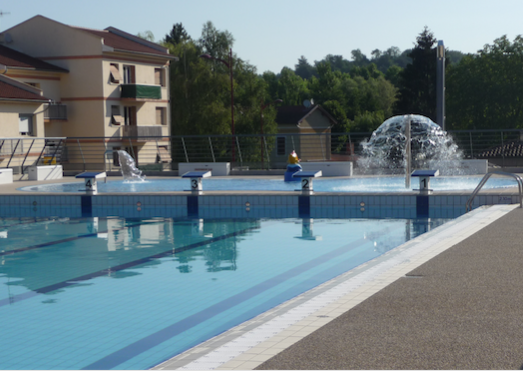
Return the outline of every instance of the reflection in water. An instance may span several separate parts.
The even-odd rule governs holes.
[[[202,220],[196,220],[196,235],[194,221],[176,221],[168,219],[151,219],[139,220],[116,218],[92,218],[79,220],[59,219],[40,221],[29,223],[11,223],[5,233],[10,246],[2,246],[0,257],[0,278],[7,277],[5,284],[9,290],[13,287],[23,287],[35,292],[48,293],[47,287],[56,287],[55,294],[64,288],[81,286],[78,282],[101,276],[116,278],[130,277],[142,274],[138,270],[161,264],[160,257],[173,256],[181,264],[177,269],[181,272],[187,273],[191,271],[190,261],[197,259],[205,259],[208,272],[236,269],[237,243],[243,233],[259,226],[259,222],[254,220],[223,223],[216,222],[206,223]],[[184,251],[181,255],[178,250]],[[34,241],[44,242],[39,244]]]
[[[301,236],[299,236],[295,237],[301,239],[306,240],[322,240],[322,236],[314,235],[313,226],[314,228],[314,222],[313,218],[302,218],[302,228],[301,232],[302,232]]]
[[[286,237],[319,243],[326,239],[326,244],[337,234],[351,238],[359,237],[371,242],[375,252],[381,254],[443,223],[443,219],[402,220],[386,223],[377,228],[367,219],[342,220],[315,220],[311,218],[289,219],[299,228],[289,227],[289,223],[279,221],[247,220],[176,220],[160,218],[143,219],[114,218],[21,220],[2,220],[1,231],[5,242],[0,251],[0,281],[6,286],[8,298],[18,295],[25,289],[40,293],[55,294],[66,288],[92,284],[91,279],[102,276],[121,279],[141,275],[144,269],[162,265],[162,258],[170,257],[177,264],[174,268],[180,273],[193,273],[196,261],[204,261],[205,272],[237,271],[239,263],[239,245],[246,239],[251,240],[257,236],[254,232],[264,223],[275,223],[281,228],[282,240]],[[404,233],[397,233],[399,223],[404,225]],[[263,237],[256,246],[263,249],[264,244]],[[291,242],[282,243],[282,250]],[[315,234],[315,227],[320,229]]]

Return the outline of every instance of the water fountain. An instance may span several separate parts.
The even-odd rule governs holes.
[[[403,115],[389,118],[376,129],[369,140],[362,143],[362,156],[358,161],[359,168],[365,173],[375,173],[380,172],[396,174],[402,173],[407,169],[439,169],[442,175],[462,175],[461,164],[463,156],[461,151],[450,135],[438,125],[425,116],[417,115]],[[407,139],[409,135],[408,127],[410,122],[410,143]],[[410,159],[407,142],[410,144]]]
[[[145,181],[145,175],[142,175],[142,171],[137,168],[134,160],[126,151],[122,150],[118,150],[119,161],[122,175],[125,181]]]

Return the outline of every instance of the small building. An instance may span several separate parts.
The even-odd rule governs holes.
[[[275,149],[272,154],[272,160],[278,167],[285,166],[289,154],[295,149],[301,161],[327,161],[331,160],[331,127],[336,124],[335,119],[323,108],[319,105],[303,106],[283,106],[278,108],[276,119],[278,127]]]

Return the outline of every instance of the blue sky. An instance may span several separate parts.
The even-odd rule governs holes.
[[[350,60],[352,50],[359,49],[370,58],[373,49],[386,50],[393,45],[403,50],[413,47],[417,35],[427,26],[439,40],[443,40],[447,48],[468,53],[475,52],[504,34],[512,40],[518,35],[523,33],[523,0],[440,0],[431,2],[420,0],[315,0],[156,0],[152,1],[122,0],[12,0],[0,2],[0,12],[8,13],[0,17],[0,30],[5,30],[36,15],[41,15],[69,25],[100,29],[112,26],[133,34],[151,30],[157,40],[163,39],[175,23],[182,23],[192,38],[199,38],[204,23],[211,20],[217,29],[230,31],[235,39],[233,51],[241,58],[256,66],[260,73],[268,70],[277,73],[285,66],[293,68],[302,54],[311,63],[322,59],[328,54],[340,55]]]

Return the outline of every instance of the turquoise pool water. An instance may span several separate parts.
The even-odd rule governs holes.
[[[315,179],[313,185],[316,192],[395,192],[408,191],[419,188],[418,178],[413,178],[409,189],[405,189],[405,178],[396,176],[386,176],[382,177],[321,178]],[[293,191],[301,188],[300,182],[285,182],[281,179],[251,178],[236,178],[207,178],[203,180],[203,190],[232,191],[238,190],[253,191]],[[182,191],[190,189],[189,179],[174,178],[130,182],[110,180],[106,183],[98,181],[98,193],[104,193],[155,192]],[[461,190],[472,190],[481,182],[482,176],[448,176],[446,177],[435,177],[430,180],[430,187],[436,191]],[[47,184],[18,188],[23,191],[44,192],[83,193],[84,185],[80,182],[70,183]],[[513,187],[517,186],[517,182],[509,178],[490,178],[483,189]]]
[[[145,369],[150,368],[279,304],[386,252],[443,223],[448,219],[303,219],[299,218],[273,219],[260,218],[219,220],[214,219],[132,218],[46,218],[0,218],[0,315],[3,320],[0,333],[0,369]]]

